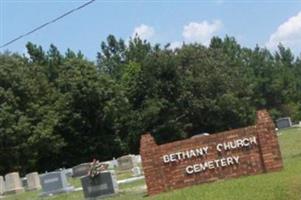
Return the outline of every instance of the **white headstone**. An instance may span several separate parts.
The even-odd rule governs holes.
[[[120,170],[128,170],[132,169],[132,168],[137,166],[136,160],[134,155],[127,155],[120,157],[116,160],[118,161],[118,166]]]
[[[135,168],[131,168],[133,169],[131,170],[133,174],[133,176],[140,176],[141,175],[141,171],[139,167],[133,167]]]
[[[5,191],[5,184],[3,176],[0,176],[0,195],[3,195]]]
[[[136,161],[137,163],[141,163],[141,156],[139,155],[134,156],[136,157]]]
[[[118,163],[116,159],[115,160],[115,156],[112,161],[111,161],[113,166],[115,167],[113,168],[117,168],[118,167]]]
[[[18,172],[14,172],[5,175],[5,194],[10,194],[22,192],[24,191],[24,188],[22,186],[21,180]]]
[[[36,190],[41,189],[41,187],[39,175],[37,172],[33,172],[31,173],[30,173],[26,175],[27,181],[27,189],[30,190]]]
[[[73,175],[73,169],[71,168],[67,168],[69,169],[65,169],[66,176],[68,177],[72,177]]]
[[[118,168],[118,163],[116,159],[114,157],[113,160],[105,161],[104,161],[100,163],[108,165],[108,169],[110,170],[114,170],[117,166]]]

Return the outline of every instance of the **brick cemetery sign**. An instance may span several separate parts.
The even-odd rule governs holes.
[[[24,192],[24,188],[22,186],[20,177],[18,172],[14,172],[5,175],[5,194],[13,194],[17,193]]]
[[[287,128],[291,127],[292,125],[291,118],[289,117],[283,117],[285,118],[280,118],[276,120],[276,124],[278,129]]]
[[[0,176],[0,195],[3,195],[5,191],[5,184],[3,176]]]
[[[40,178],[37,172],[33,172],[31,173],[30,173],[26,175],[27,183],[27,190],[36,190],[41,189]]]
[[[93,178],[89,176],[82,177],[81,180],[82,185],[85,199],[93,199],[97,197],[102,197],[114,194],[118,192],[118,187],[116,175],[111,171],[103,171],[97,176]]]
[[[54,194],[66,192],[70,192],[74,190],[75,189],[71,186],[69,184],[67,180],[66,175],[64,170],[60,171],[57,171],[44,174],[40,176],[40,180],[42,187],[43,193],[42,191],[41,196],[45,196]]]
[[[245,175],[252,175],[280,170],[283,167],[282,160],[274,125],[268,113],[264,110],[257,112],[257,119],[255,125],[200,137],[192,138],[161,145],[157,145],[150,134],[146,134],[141,137],[140,146],[140,152],[148,192],[149,196],[170,190],[217,180],[237,177]]]
[[[79,177],[86,176],[88,174],[90,167],[90,163],[83,163],[81,164],[80,164],[76,166],[75,165],[72,169],[72,177]]]
[[[117,160],[119,169],[122,170],[129,170],[136,166],[137,165],[135,156],[133,155],[124,155],[126,156],[119,157]]]

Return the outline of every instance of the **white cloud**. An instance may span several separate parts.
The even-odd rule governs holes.
[[[150,26],[144,25],[146,24],[141,24],[141,25],[135,28],[133,33],[132,36],[133,37],[135,37],[137,35],[142,39],[150,39],[155,33],[154,28]]]
[[[197,23],[199,22],[191,22],[187,25],[184,26],[184,29],[182,34],[186,42],[199,42],[203,44],[208,45],[212,36],[219,31],[222,27],[223,26],[221,21],[219,20],[215,20],[211,23],[205,20],[204,21]]]
[[[295,47],[301,45],[301,10],[297,15],[290,18],[285,22],[280,25],[274,33],[270,36],[269,40],[266,44],[267,47],[272,49],[276,47],[280,43],[281,43],[286,46],[293,47]]]
[[[183,43],[184,42],[177,41],[173,41],[175,42],[171,42],[169,48],[169,49],[176,50],[174,49],[178,48],[182,47]]]

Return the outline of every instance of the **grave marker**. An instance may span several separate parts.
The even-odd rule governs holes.
[[[78,165],[77,165],[72,168],[72,177],[80,177],[88,175],[88,174],[90,167],[90,163],[83,163]]]
[[[138,167],[133,167],[135,168],[131,168],[133,169],[131,170],[133,174],[133,176],[140,176],[141,174],[141,169]]]
[[[292,126],[291,118],[289,117],[283,117],[285,118],[280,118],[276,120],[276,124],[278,129],[288,128]]]
[[[26,190],[28,185],[27,184],[27,178],[26,177],[22,177],[21,180],[22,187]]]
[[[41,189],[40,178],[37,172],[33,172],[31,173],[30,173],[26,175],[27,183],[27,190],[36,190]]]
[[[119,169],[122,170],[129,170],[136,166],[137,166],[136,160],[134,155],[124,155],[126,156],[119,157],[117,160]]]
[[[3,176],[0,176],[0,195],[3,195],[5,191],[5,184]]]
[[[73,186],[70,186],[67,180],[66,175],[64,171],[54,171],[56,172],[52,172],[44,174],[40,176],[40,180],[42,187],[43,193],[42,191],[41,196],[46,196],[55,194],[59,193],[70,192],[74,191],[74,190]]]
[[[22,186],[20,177],[18,172],[11,172],[13,173],[6,174],[5,177],[5,194],[14,194],[22,192],[24,192],[24,188]]]
[[[73,169],[71,168],[67,168],[69,169],[65,169],[65,173],[67,177],[72,177],[73,175]]]
[[[118,163],[116,159],[115,160],[115,156],[112,161],[111,159],[111,162],[114,168],[117,168],[118,167]]]
[[[139,155],[135,155],[136,163],[139,164],[141,163],[141,156]]]
[[[86,199],[93,199],[99,197],[103,197],[114,194],[118,192],[118,186],[116,176],[114,172],[110,171],[105,171],[103,172],[102,172],[97,176],[92,179],[90,176],[86,176],[81,178],[81,181],[85,198]]]

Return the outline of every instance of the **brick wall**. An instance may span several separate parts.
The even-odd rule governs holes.
[[[161,145],[157,145],[153,137],[149,133],[142,135],[140,143],[140,152],[148,192],[149,196],[170,190],[213,181],[220,179],[232,178],[247,175],[253,175],[266,172],[275,171],[282,169],[282,160],[274,124],[266,110],[257,111],[257,117],[255,125],[214,134],[210,135],[187,139]],[[173,162],[164,162],[163,156],[170,155],[175,158],[174,154],[180,152],[186,152],[194,149],[198,149],[201,147],[208,147],[208,152],[202,156],[173,160]],[[244,138],[253,138],[256,137],[256,142],[251,145],[237,148],[226,150],[218,151],[216,147],[228,142],[241,140]],[[216,161],[217,165],[213,168],[212,166],[200,172],[189,173],[191,169],[199,169],[198,164],[203,164],[210,161]],[[226,166],[221,166],[221,160],[232,156],[239,157],[239,162]]]

